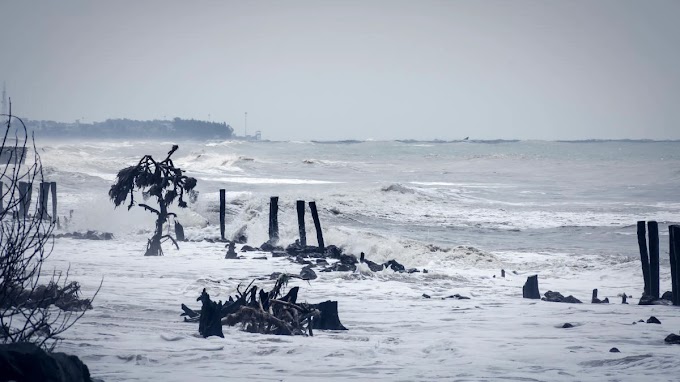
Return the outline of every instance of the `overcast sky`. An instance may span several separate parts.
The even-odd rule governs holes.
[[[633,138],[679,139],[680,131],[680,1],[267,1],[60,1],[0,0],[0,80],[5,80],[17,114],[33,119],[100,121],[109,118],[150,119],[180,117],[227,121],[242,135],[247,110],[249,132],[261,129],[264,139],[400,139],[512,138],[527,139]]]

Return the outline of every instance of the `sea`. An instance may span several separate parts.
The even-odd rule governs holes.
[[[107,202],[107,191],[119,170],[135,164],[146,153],[163,160],[174,143],[180,148],[173,156],[174,164],[198,180],[199,199],[185,211],[178,211],[180,223],[200,237],[219,235],[219,189],[227,191],[227,239],[243,233],[257,246],[267,240],[270,196],[279,196],[282,241],[294,241],[298,231],[295,201],[316,201],[326,243],[385,258],[395,256],[410,261],[434,249],[465,245],[490,251],[547,252],[630,256],[636,253],[635,223],[639,220],[657,220],[661,225],[661,236],[667,236],[667,225],[680,220],[680,142],[614,141],[551,142],[547,141],[468,141],[447,143],[410,141],[270,142],[219,141],[211,142],[64,142],[46,142],[40,145],[47,178],[54,179],[67,194],[59,209],[61,215],[69,215],[78,229],[100,229],[126,236],[153,227],[143,210],[133,215]],[[308,210],[307,216],[310,244],[314,244],[315,230]]]
[[[414,141],[272,142],[218,141],[201,142],[145,141],[45,141],[37,139],[45,179],[57,183],[59,227],[55,233],[96,230],[113,233],[113,240],[82,240],[60,236],[55,241],[43,271],[80,282],[83,298],[95,296],[91,309],[63,335],[57,349],[81,357],[94,377],[107,381],[325,381],[329,380],[404,381],[677,381],[680,365],[676,345],[665,344],[664,338],[680,329],[680,312],[675,306],[637,306],[643,287],[635,223],[640,220],[660,222],[661,291],[671,290],[667,225],[680,222],[680,142],[616,141],[578,142],[515,141],[418,142]],[[220,238],[220,190],[226,190],[225,238],[247,237],[246,244],[257,248],[268,239],[270,197],[278,196],[280,243],[283,247],[299,239],[296,201],[316,202],[324,242],[378,263],[394,259],[417,273],[398,273],[389,269],[373,272],[360,266],[356,272],[325,272],[317,265],[315,280],[290,279],[288,287],[299,286],[299,302],[338,301],[339,318],[348,331],[315,331],[313,337],[266,336],[223,325],[224,338],[198,336],[198,324],[183,322],[180,304],[201,310],[196,299],[204,288],[214,300],[225,300],[250,282],[265,290],[272,288],[274,271],[298,275],[303,265],[267,252],[243,252],[238,244],[239,259],[225,259],[226,249]],[[189,176],[197,178],[199,195],[186,209],[170,208],[178,217],[167,225],[182,224],[188,241],[179,243],[179,250],[166,241],[163,257],[142,256],[155,224],[153,215],[136,206],[115,208],[107,194],[119,170],[136,164],[145,154],[162,161],[174,144],[180,145],[171,160]],[[522,298],[522,286],[532,275],[538,275],[539,292],[556,291],[582,300],[583,304],[566,304]],[[317,245],[317,235],[309,209],[304,209],[308,244]],[[590,304],[593,288],[610,304]],[[662,324],[646,324],[651,315]]]

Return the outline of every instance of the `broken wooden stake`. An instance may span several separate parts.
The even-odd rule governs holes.
[[[628,304],[627,301],[627,295],[624,293],[622,296],[622,304]]]
[[[501,269],[501,277],[504,278],[505,278],[505,270],[503,269]]]
[[[649,251],[650,281],[650,294],[655,299],[659,299],[660,295],[659,265],[659,244],[658,223],[655,221],[649,221],[647,226],[648,230]]]
[[[278,197],[273,195],[270,199],[269,229],[269,243],[273,245],[277,243],[279,239],[278,216]]]
[[[527,278],[527,280],[523,287],[523,298],[534,299],[539,299],[541,298],[538,286],[538,275],[534,275]]]
[[[316,203],[312,201],[313,202],[309,202],[309,206],[311,211],[312,216],[315,226],[318,244],[318,246],[320,250],[324,250],[325,247],[324,242],[323,235],[319,219]]]
[[[305,215],[305,200],[298,200],[296,203],[298,222],[299,231],[300,239],[300,244],[303,248],[306,247],[306,230],[304,217]]]
[[[175,220],[175,224],[174,226],[175,232],[175,236],[176,240],[181,242],[185,241],[185,236],[183,227],[179,222]]]
[[[219,218],[220,222],[220,230],[221,238],[222,240],[226,240],[225,235],[225,224],[226,202],[226,193],[225,189],[220,189],[220,214]]]

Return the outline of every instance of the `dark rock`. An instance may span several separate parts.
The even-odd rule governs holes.
[[[645,322],[650,323],[657,324],[661,324],[661,322],[654,316],[652,316]]]
[[[47,353],[35,345],[28,343],[15,343],[11,344],[0,345],[0,381],[19,381],[80,382],[87,382],[92,381],[88,368],[78,357],[61,353]]]
[[[665,342],[669,344],[680,344],[680,336],[672,333],[673,334],[669,334],[665,339]]]
[[[341,264],[354,265],[358,263],[358,262],[357,258],[353,255],[347,255],[343,254],[342,256],[341,254],[339,259]]]
[[[54,235],[55,238],[70,238],[86,240],[111,240],[115,237],[112,233],[108,232],[102,232],[91,230],[89,230],[84,233],[77,232],[58,234]]]
[[[285,257],[289,255],[285,252],[279,251],[272,251],[272,257]]]
[[[283,249],[282,247],[273,245],[269,242],[264,242],[260,247],[261,250],[263,251],[270,252],[279,251],[283,251]]]
[[[340,271],[344,272],[346,271],[350,271],[354,272],[356,269],[356,265],[352,264],[344,264],[340,262],[336,262],[330,266],[323,269],[321,272],[327,272]]]
[[[384,269],[385,269],[389,268],[396,272],[402,272],[406,271],[404,266],[393,259],[394,260],[390,260],[383,264]]]
[[[282,273],[280,272],[273,272],[270,276],[270,280],[276,280],[280,277]]]
[[[641,319],[636,322],[639,322],[643,323],[646,322],[642,319]]]
[[[672,303],[673,295],[672,291],[667,291],[665,292],[664,292],[661,298],[663,300],[671,301]]]
[[[330,330],[347,330],[347,328],[343,326],[339,319],[338,312],[338,302],[329,300],[318,304],[313,304],[312,306],[320,311],[320,316],[313,320],[313,329]]]
[[[253,247],[248,245],[244,245],[241,249],[241,252],[249,252],[258,251],[261,249],[255,248]]]
[[[300,273],[300,277],[301,277],[306,280],[313,280],[317,278],[318,277],[310,265],[303,267]]]
[[[574,327],[574,325],[570,323],[566,323],[562,325],[562,328],[570,328]]]
[[[330,245],[325,247],[325,253],[327,257],[336,258],[334,259],[339,259],[342,254],[342,250],[336,246],[334,245]]]
[[[620,353],[619,349],[615,347],[614,347],[610,349],[609,352],[614,353]]]
[[[303,258],[302,256],[298,255],[295,259],[294,261],[299,264],[305,265],[309,265],[313,263],[312,262]]]
[[[561,293],[557,292],[549,291],[544,294],[543,301],[555,302],[568,303],[582,303],[581,301],[571,295],[566,297],[564,297]]]
[[[431,297],[430,295],[424,293],[423,295],[422,293],[422,297],[428,299],[432,298]]]
[[[328,265],[328,262],[324,259],[316,259],[316,264],[319,265]]]
[[[459,300],[467,299],[471,299],[468,297],[457,294],[453,294],[455,295],[451,295],[444,298],[443,299],[449,298],[454,299],[461,299]]]
[[[644,294],[643,294],[639,301],[639,305],[672,305],[672,301],[671,300],[661,299],[656,299],[651,296]]]
[[[429,273],[427,269],[423,269],[423,271],[422,272],[426,274],[427,273]]]
[[[368,265],[369,269],[373,272],[383,271],[383,266],[367,259],[365,258],[365,254],[361,251],[360,259],[359,261]]]
[[[411,268],[406,271],[409,274],[415,273],[419,273],[420,271],[417,269],[415,268]]]
[[[204,238],[203,240],[210,243],[214,243],[215,241],[214,239],[210,238]]]
[[[255,256],[257,257],[253,257],[253,259],[258,260],[266,260],[268,259],[267,256]]]

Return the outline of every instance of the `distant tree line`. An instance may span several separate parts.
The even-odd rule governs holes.
[[[50,121],[35,121],[31,120],[26,123],[28,129],[43,137],[107,138],[163,138],[168,137],[202,139],[228,139],[233,137],[233,128],[225,123],[212,122],[190,119],[175,118],[171,120],[157,120],[145,121],[126,119],[109,119],[102,122],[84,123],[77,122],[69,123]]]

